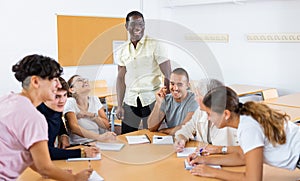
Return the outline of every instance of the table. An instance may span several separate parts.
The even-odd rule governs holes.
[[[290,120],[294,122],[298,120],[300,120],[300,108],[287,106],[281,105],[271,104],[269,103],[265,103],[266,101],[263,102],[270,107],[274,109],[279,110],[279,111],[287,113],[290,117],[291,118]]]
[[[94,170],[106,180],[104,181],[129,181],[136,180],[151,181],[155,180],[170,181],[176,180],[177,181],[188,180],[195,181],[197,180],[206,181],[219,180],[216,179],[194,176],[184,169],[184,158],[177,158],[172,145],[155,145],[151,144],[129,145],[125,145],[120,152],[102,151],[102,159],[98,161],[92,161],[91,164]],[[298,178],[300,178],[300,170],[290,171],[272,167],[270,166],[264,165],[264,180],[269,181],[269,180],[276,181],[294,181]],[[68,162],[61,160],[53,163],[61,168],[72,168],[75,173],[89,166],[87,161],[77,162]],[[18,179],[18,181],[29,181],[45,180],[47,179],[42,179],[40,175],[34,172],[29,167]],[[160,133],[152,133],[147,130],[142,130],[126,134],[127,135],[134,135],[147,134],[152,139],[153,134],[160,135],[164,135]],[[242,166],[237,167],[222,167],[222,169],[234,171],[244,171],[246,167]],[[119,141],[125,141],[125,134],[117,137]],[[188,146],[196,146],[197,142],[190,142]],[[129,160],[132,163],[128,163]]]
[[[227,86],[229,87],[235,91],[238,95],[239,96],[244,96],[250,94],[255,94],[259,93],[261,94],[264,90],[273,89],[273,88],[261,86],[248,85],[238,84],[234,84]]]
[[[270,99],[265,101],[266,103],[271,104],[290,107],[300,108],[300,93],[294,93],[296,94],[291,94],[283,96],[276,98]]]

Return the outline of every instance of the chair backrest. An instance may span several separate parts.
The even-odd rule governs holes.
[[[108,87],[107,82],[106,80],[93,80],[95,81],[90,81],[90,86],[93,88],[98,88],[101,87],[99,88]]]
[[[262,94],[263,100],[269,100],[267,99],[277,98],[278,97],[278,93],[277,89],[273,88],[274,89],[270,89],[262,91]]]
[[[111,96],[107,96],[105,97],[106,103],[107,105],[111,107],[115,106],[116,108],[117,104],[117,95],[109,95]]]

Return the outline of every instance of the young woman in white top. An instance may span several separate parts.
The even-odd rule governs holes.
[[[208,119],[207,113],[204,110],[204,106],[202,102],[204,95],[210,90],[217,87],[224,86],[223,83],[215,79],[203,79],[193,83],[191,86],[196,96],[196,100],[199,105],[199,109],[196,110],[190,121],[183,125],[182,128],[175,133],[175,140],[174,147],[176,152],[182,152],[185,147],[186,143],[190,140],[195,140],[199,142],[198,150],[203,148],[203,153],[210,156],[201,157],[197,160],[199,164],[200,163],[213,164],[230,166],[235,165],[244,165],[244,160],[242,156],[235,152],[241,152],[238,142],[237,137],[237,130],[234,128],[228,128],[228,127],[219,129],[213,124]],[[222,158],[220,155],[215,156],[212,154],[222,154]],[[190,157],[194,157],[193,153]]]
[[[195,167],[191,171],[192,174],[208,177],[212,177],[227,180],[262,180],[263,170],[263,163],[278,167],[292,170],[299,166],[300,142],[300,127],[288,120],[289,116],[273,110],[263,103],[247,102],[245,104],[239,103],[237,94],[231,89],[227,87],[219,87],[212,90],[205,95],[203,101],[208,117],[218,128],[229,127],[238,128],[238,137],[240,145],[245,155],[246,171],[244,172],[233,172],[220,169],[215,169],[205,165],[206,164],[200,164]],[[188,158],[191,164],[197,164],[197,159]]]
[[[69,91],[73,97],[68,98],[64,111],[66,120],[71,133],[70,138],[71,144],[81,144],[93,140],[103,141],[108,140],[113,140],[116,138],[116,134],[113,132],[107,132],[110,126],[102,105],[98,97],[94,96],[89,96],[91,89],[88,80],[78,75],[73,75],[68,81],[70,89]]]

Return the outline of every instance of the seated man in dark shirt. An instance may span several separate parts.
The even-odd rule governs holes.
[[[64,106],[66,102],[67,98],[67,92],[69,88],[68,85],[64,79],[60,77],[59,79],[62,87],[57,90],[55,100],[53,101],[47,101],[38,106],[37,108],[45,117],[47,121],[48,125],[48,144],[50,155],[52,160],[57,160],[70,158],[89,157],[95,157],[100,150],[95,147],[86,147],[82,149],[66,150],[65,149],[69,144],[69,139],[62,117]],[[58,147],[55,147],[55,140],[58,135]]]

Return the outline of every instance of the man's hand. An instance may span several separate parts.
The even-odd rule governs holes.
[[[165,98],[167,93],[167,89],[165,86],[161,88],[160,89],[155,95],[156,97],[156,102],[159,104],[161,104]]]
[[[116,114],[117,118],[123,120],[124,118],[124,110],[122,106],[118,106],[116,110]]]

